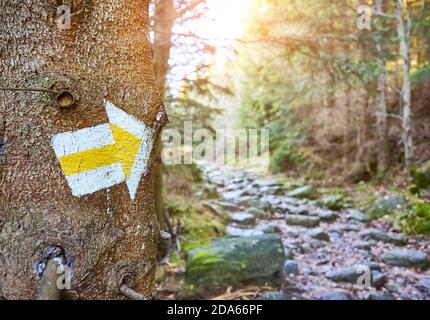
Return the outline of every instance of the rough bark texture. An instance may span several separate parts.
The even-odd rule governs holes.
[[[154,28],[154,43],[153,47],[155,74],[157,87],[160,93],[164,94],[167,76],[169,69],[169,60],[172,43],[172,29],[175,19],[175,10],[173,4],[173,0],[155,0]],[[162,142],[160,138],[156,141],[156,155],[155,180],[154,178],[155,207],[160,226],[164,230],[168,230],[166,213],[164,203],[164,185],[163,178],[164,166],[161,159],[162,151]],[[163,258],[169,249],[170,241],[161,241],[159,251],[159,259]]]
[[[150,45],[148,23],[148,0],[114,0],[64,1],[72,7],[72,26],[70,30],[60,31],[55,23],[46,17],[54,14],[59,3],[53,0],[0,0],[0,87],[49,87],[53,89],[67,88],[79,98],[76,106],[69,110],[59,110],[53,104],[52,95],[47,93],[0,92],[1,121],[3,128],[0,138],[6,143],[0,155],[0,295],[8,299],[20,298],[25,299],[35,298],[38,278],[33,272],[33,266],[48,245],[61,245],[73,263],[72,291],[77,297],[85,299],[96,298],[100,299],[121,298],[119,287],[121,281],[146,296],[154,294],[154,275],[158,234],[158,225],[154,207],[152,169],[140,182],[136,200],[131,201],[125,184],[78,198],[72,195],[50,144],[50,137],[56,133],[76,130],[108,122],[102,100],[108,99],[123,110],[145,122],[149,126],[153,126],[162,102],[156,88]]]
[[[378,171],[382,173],[386,171],[388,166],[389,158],[389,154],[387,136],[387,104],[386,100],[387,84],[387,73],[386,73],[384,60],[381,58],[377,58],[377,65],[380,72],[377,78],[376,105],[377,132],[378,138],[378,150],[377,157]],[[378,54],[382,55],[383,51],[381,41],[380,39],[376,39],[376,47]],[[383,0],[376,0],[376,8],[377,12],[383,12]]]
[[[402,59],[403,71],[402,101],[403,115],[403,140],[404,148],[405,166],[410,173],[413,161],[413,145],[411,123],[411,90],[410,67],[410,18],[408,13],[407,16],[406,24],[403,17],[404,10],[407,10],[402,0],[397,0],[396,5],[397,33],[398,32],[400,47],[400,54]]]

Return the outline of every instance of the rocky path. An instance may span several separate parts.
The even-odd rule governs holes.
[[[195,269],[195,279],[210,282],[220,269],[219,275],[226,284],[233,283],[237,280],[257,278],[261,274],[266,276],[279,270],[282,275],[282,291],[264,293],[259,299],[344,299],[371,299],[375,300],[400,299],[430,299],[430,239],[423,237],[410,237],[394,231],[390,223],[368,219],[366,215],[358,209],[350,208],[346,209],[337,196],[316,197],[314,189],[310,186],[286,187],[285,182],[272,179],[266,180],[243,171],[239,171],[213,166],[206,166],[205,173],[208,183],[215,186],[220,196],[220,200],[211,200],[206,203],[214,210],[228,215],[231,222],[227,227],[228,237],[217,240],[213,246],[195,250],[188,255],[187,272],[192,277]],[[203,266],[208,267],[215,258],[217,267],[210,271],[210,279],[199,273]],[[279,240],[285,254],[279,255],[280,249],[276,247],[275,238]],[[242,255],[253,256],[247,261]],[[246,262],[237,263],[239,258]]]

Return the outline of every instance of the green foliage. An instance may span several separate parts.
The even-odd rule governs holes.
[[[403,211],[396,216],[396,220],[397,224],[401,227],[403,231],[413,235],[420,234],[430,234],[430,205],[423,200],[419,198],[415,197],[410,197],[408,207]]]
[[[417,167],[416,165],[413,166],[411,171],[412,171],[413,184],[410,187],[410,191],[414,194],[420,194],[420,191],[426,189],[430,189],[430,161],[424,164],[418,168]]]
[[[427,65],[424,65],[414,72],[411,77],[412,85],[414,88],[422,82],[425,81],[430,81],[430,64],[425,64]]]
[[[198,203],[188,202],[186,198],[179,196],[174,196],[170,195],[166,204],[167,209],[170,213],[171,221],[172,225],[176,225],[180,228],[178,233],[181,234],[181,249],[186,252],[194,248],[199,247],[208,243],[213,239],[217,238],[225,234],[225,222],[222,217],[199,205]]]

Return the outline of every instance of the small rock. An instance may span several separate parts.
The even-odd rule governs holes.
[[[370,218],[375,219],[380,218],[384,216],[392,213],[400,209],[404,206],[406,202],[404,198],[402,197],[389,197],[387,196],[382,199],[376,202],[370,209],[367,213]]]
[[[233,212],[237,211],[239,208],[238,206],[232,203],[228,202],[226,202],[220,201],[215,203],[220,206],[225,210],[228,211]]]
[[[348,283],[357,284],[357,281],[362,274],[361,270],[357,267],[347,267],[343,268],[340,268],[335,270],[329,271],[325,274],[325,277],[335,282],[344,282]]]
[[[283,270],[284,274],[285,275],[289,275],[293,274],[295,275],[299,273],[299,267],[297,262],[293,260],[286,260],[284,264]]]
[[[266,292],[258,296],[259,297],[255,300],[289,300],[289,298],[287,294],[283,292],[278,291],[275,291],[271,292]]]
[[[361,210],[355,209],[353,209],[349,211],[348,219],[350,220],[366,223],[370,221],[369,217],[367,217]]]
[[[224,209],[223,210],[222,206],[217,203],[213,202],[203,202],[202,205],[206,208],[213,212],[215,214],[221,217],[225,218],[228,216]]]
[[[319,211],[317,215],[322,219],[320,220],[327,221],[333,221],[337,219],[338,217],[338,215],[334,212],[330,210],[322,210],[324,211]]]
[[[325,274],[326,278],[327,278],[335,282],[342,282],[354,284],[362,284],[358,281],[363,279],[362,277],[365,273],[365,268],[361,268],[363,267],[370,268],[367,270],[371,270],[371,278],[370,280],[373,287],[378,288],[382,287],[387,281],[387,275],[376,270],[372,270],[367,264],[362,266],[357,266],[341,268],[335,270],[329,271]]]
[[[320,299],[321,300],[353,300],[353,296],[348,292],[344,291],[334,291],[332,292],[327,292],[322,295]]]
[[[231,214],[230,216],[232,220],[233,221],[239,224],[243,224],[250,225],[255,223],[256,219],[254,216],[248,213],[234,213],[236,214]]]
[[[344,198],[342,195],[336,194],[338,195],[329,195],[322,197],[323,198],[319,200],[318,203],[320,206],[325,207],[332,210],[337,210],[335,211],[342,209],[344,206]]]
[[[430,278],[422,278],[418,283],[418,287],[417,285],[418,290],[429,297],[430,297]]]
[[[330,242],[330,236],[325,232],[320,229],[317,229],[310,232],[309,231],[309,236],[315,239],[323,241]]]
[[[307,227],[308,228],[312,228],[318,226],[320,222],[320,218],[316,217],[307,216],[299,215],[287,215],[285,218],[286,222],[290,225]]]
[[[399,249],[394,249],[394,250],[384,253],[381,258],[382,261],[390,265],[403,267],[407,267],[425,269],[429,268],[429,261],[426,253],[418,251],[413,250]]]
[[[372,278],[371,280],[372,286],[378,289],[384,286],[388,281],[388,279],[387,274],[380,272],[376,270],[372,270]]]
[[[281,207],[285,210],[287,210],[287,213],[291,214],[302,215],[308,215],[309,213],[309,209],[303,206],[296,206],[285,204]]]
[[[395,300],[393,296],[388,293],[380,292],[374,292],[369,295],[368,300]]]
[[[269,218],[270,218],[271,215],[270,212],[267,212],[263,210],[256,208],[248,208],[246,211],[246,213],[248,213],[252,215],[258,219]]]
[[[307,185],[307,186],[300,187],[289,192],[287,194],[288,197],[303,198],[312,199],[316,197],[316,190],[311,186]]]
[[[234,191],[226,192],[222,194],[223,198],[227,200],[231,200],[234,201],[241,197],[241,196],[246,195],[247,192],[244,190],[236,190]]]
[[[282,233],[282,231],[279,227],[275,225],[271,225],[267,223],[265,223],[263,224],[258,226],[257,229],[260,230],[265,233]]]
[[[226,231],[227,235],[229,235],[235,237],[250,237],[259,236],[264,234],[264,232],[260,230],[252,229],[239,228],[231,226],[227,226]]]
[[[275,195],[279,195],[283,194],[285,190],[284,189],[282,186],[278,186],[274,185],[276,186],[264,186],[260,188],[260,192],[264,194]]]
[[[368,243],[359,243],[361,244],[354,245],[354,247],[352,248],[359,250],[370,251],[372,248],[372,244]]]
[[[402,234],[386,233],[377,229],[370,229],[360,234],[360,236],[366,239],[370,239],[387,243],[391,243],[397,245],[406,245],[407,241],[406,237]]]

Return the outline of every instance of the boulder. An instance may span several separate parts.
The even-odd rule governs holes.
[[[368,300],[395,300],[393,296],[391,294],[382,292],[374,292],[369,295]]]
[[[266,292],[258,296],[256,300],[289,300],[289,296],[285,293],[280,291],[274,291],[270,292]]]
[[[345,267],[330,271],[325,274],[325,277],[335,282],[342,282],[354,284],[359,285],[363,285],[359,281],[365,273],[362,268],[359,268],[359,266],[354,266],[352,267]],[[372,287],[378,288],[382,287],[388,280],[386,274],[383,273],[376,270],[371,270],[369,266],[365,266],[369,268],[371,278],[370,279],[370,283]]]
[[[328,222],[336,220],[338,217],[338,215],[334,212],[330,210],[322,210],[317,213],[317,215],[320,219],[324,221],[328,221]]]
[[[309,236],[312,238],[322,241],[330,242],[330,237],[327,233],[320,229],[315,229],[317,230],[311,230],[313,231],[309,232]]]
[[[186,281],[196,289],[217,285],[227,286],[247,280],[266,279],[281,274],[285,259],[285,254],[281,239],[278,235],[264,235],[260,236],[235,238],[228,237],[212,241],[208,246],[193,249],[188,252],[186,264]]]
[[[398,196],[394,197],[390,197],[386,196],[375,203],[367,212],[369,217],[373,219],[381,218],[382,217],[393,213],[397,210],[402,209],[406,202],[404,198]]]
[[[365,231],[360,234],[361,237],[365,239],[369,239],[397,245],[405,245],[407,244],[407,240],[404,234],[387,233],[377,229],[371,229]]]
[[[255,208],[248,208],[245,212],[252,215],[256,218],[259,219],[270,218],[271,216],[270,212],[265,211],[261,209]]]
[[[293,274],[295,274],[293,275],[299,274],[299,266],[297,262],[293,260],[286,260],[284,264],[283,270],[283,274],[286,276]]]
[[[395,266],[415,268],[423,269],[427,269],[429,266],[429,259],[426,253],[419,251],[403,249],[394,249],[394,250],[387,252],[382,255],[381,260],[387,264]]]
[[[246,213],[235,213],[230,215],[231,220],[239,224],[247,225],[251,225],[255,223],[256,219],[252,214]]]
[[[350,209],[348,216],[348,220],[357,221],[357,222],[366,223],[370,221],[369,217],[359,209],[352,209],[351,211]]]
[[[319,205],[323,207],[327,208],[331,210],[339,210],[343,208],[344,208],[344,198],[341,194],[337,194],[335,195],[327,195],[321,198],[318,202]]]
[[[290,197],[300,198],[313,199],[317,196],[317,192],[315,188],[311,186],[307,185],[295,189],[287,193],[287,196]]]
[[[231,226],[227,226],[226,231],[227,235],[235,237],[248,237],[259,236],[264,234],[264,232],[260,230],[253,229],[239,228]]]
[[[422,278],[418,283],[418,287],[417,285],[418,290],[427,296],[430,297],[430,278]]]
[[[354,300],[354,298],[351,293],[350,293],[346,291],[334,291],[332,292],[327,292],[321,295],[320,300]]]
[[[299,215],[287,215],[285,218],[287,224],[295,226],[300,226],[304,227],[311,228],[318,226],[320,222],[320,218],[316,217]]]

